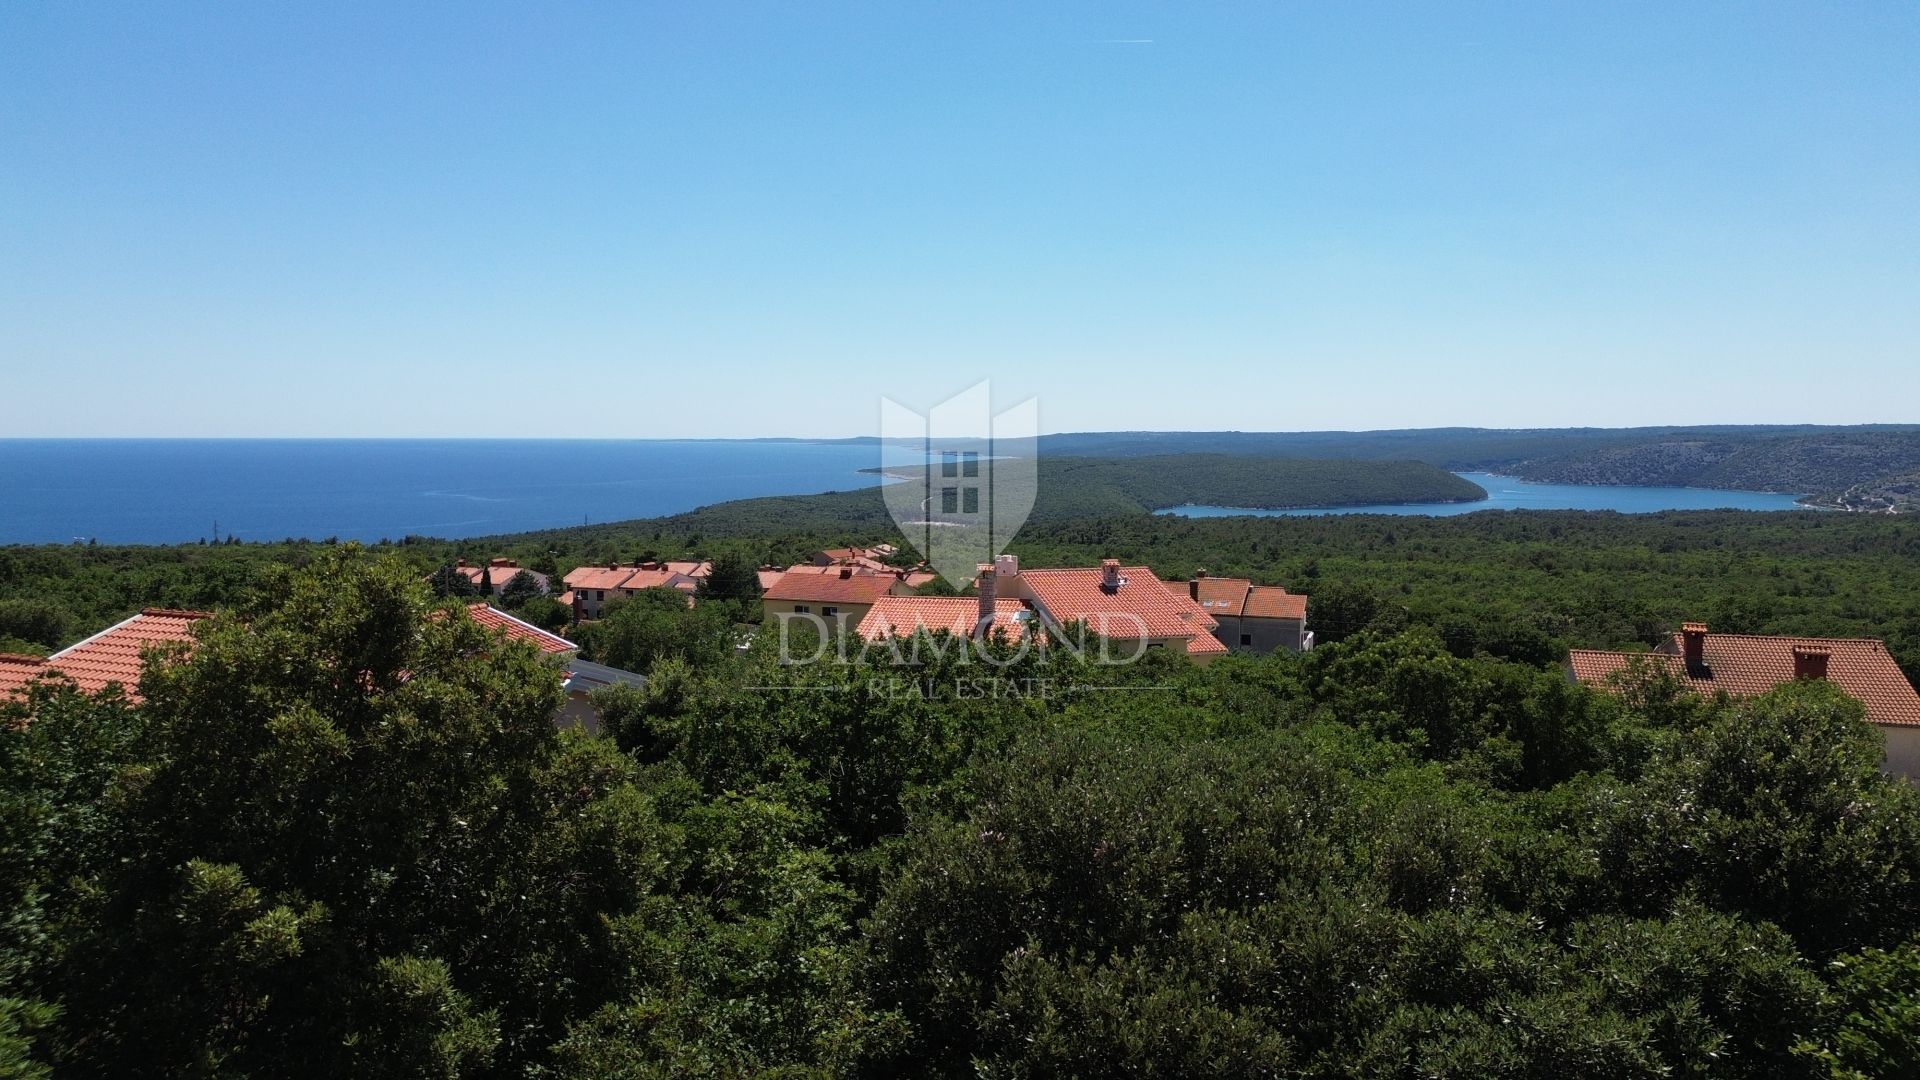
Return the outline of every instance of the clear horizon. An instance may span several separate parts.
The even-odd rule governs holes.
[[[1487,4],[1465,11],[1378,5],[1197,11],[1138,4],[916,11],[873,5],[539,8],[347,5],[318,10],[22,5],[0,38],[0,436],[56,438],[853,438],[876,429],[882,395],[922,408],[987,377],[1005,402],[1037,397],[1045,431],[1286,431],[1906,423],[1920,397],[1920,73],[1920,6]]]

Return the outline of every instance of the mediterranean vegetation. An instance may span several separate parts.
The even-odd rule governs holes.
[[[1480,486],[1432,465],[1411,461],[1356,461],[1213,454],[1174,454],[1105,459],[1045,456],[1037,459],[1035,504],[1028,521],[1153,512],[1181,505],[1210,505],[1257,509],[1480,501],[1488,496]],[[890,468],[887,473],[912,480],[919,471]]]
[[[1492,471],[1544,482],[1742,489],[1812,494],[1816,502],[1853,509],[1914,509],[1912,482],[1920,467],[1920,427],[1897,425],[1831,426],[1797,425],[1511,430],[1458,428],[1347,432],[1261,433],[1223,432],[1136,432],[1061,434],[1040,439],[1042,454],[1122,456],[1201,452],[1284,457],[1422,461],[1449,469]]]
[[[782,665],[767,634],[745,654],[709,648],[699,606],[637,602],[610,619],[650,682],[600,694],[601,733],[555,729],[556,670],[433,598],[416,552],[316,546],[295,567],[266,559],[249,586],[127,696],[43,686],[0,716],[0,1071],[16,1076],[746,1076],[1849,1077],[1911,1075],[1920,1048],[1920,795],[1878,772],[1879,748],[1856,703],[1818,684],[1742,704],[1706,701],[1649,678],[1623,698],[1580,689],[1549,668],[1457,649],[1430,627],[1365,626],[1312,653],[1227,658],[1205,669],[1157,652],[1128,667],[1100,667],[1066,650],[924,648],[904,665]]]
[[[46,653],[150,605],[214,610],[193,649],[150,671],[133,698],[44,686],[0,715],[0,1076],[723,1076],[1880,1077],[1920,1070],[1920,796],[1879,772],[1880,748],[1857,703],[1815,684],[1740,703],[1700,699],[1649,676],[1618,697],[1571,685],[1559,667],[1567,646],[1646,646],[1690,618],[1730,631],[1883,637],[1910,676],[1920,674],[1920,521],[1807,512],[1546,513],[1190,519],[1129,512],[1032,521],[1012,547],[1026,566],[1083,565],[1111,555],[1175,579],[1203,568],[1309,593],[1316,650],[1196,665],[1157,652],[1122,668],[991,645],[983,657],[938,639],[899,663],[781,665],[776,634],[752,635],[754,566],[896,537],[889,522],[842,495],[740,502],[671,518],[478,540],[0,548],[0,649]],[[516,573],[477,598],[449,568],[500,556],[554,579],[583,564],[700,556],[716,563],[700,598],[643,593],[582,628]],[[647,675],[647,685],[597,694],[601,731],[556,730],[557,671],[458,614],[475,598],[557,622],[593,658]]]

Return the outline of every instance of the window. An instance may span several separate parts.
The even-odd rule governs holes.
[[[954,451],[942,451],[941,473],[942,477],[953,477],[958,475],[958,454]]]
[[[1248,634],[1240,634],[1240,644],[1243,646],[1252,646],[1252,635]]]
[[[833,617],[839,614],[838,608],[833,606],[823,606],[821,613],[824,617]]]
[[[595,597],[596,601],[603,601],[605,598],[605,590],[596,590]]]
[[[970,486],[963,489],[963,512],[967,514],[979,514],[979,487]]]
[[[805,614],[810,613],[811,609],[809,605],[796,604],[794,607],[794,613]]]
[[[962,454],[963,468],[963,475],[976,478],[979,474],[979,453],[974,451],[967,451]]]
[[[959,490],[954,487],[942,487],[941,492],[941,512],[950,514],[958,512],[959,502]]]

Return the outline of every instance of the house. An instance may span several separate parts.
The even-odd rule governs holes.
[[[983,568],[978,582],[980,594],[1025,601],[1032,607],[1048,633],[1058,635],[1065,624],[1076,621],[1115,643],[1116,655],[1126,656],[1136,649],[1170,648],[1204,664],[1229,650],[1214,634],[1219,623],[1182,588],[1171,587],[1144,567],[1123,567],[1116,559],[1105,559],[1099,568],[1021,570],[1016,556],[1000,555],[991,568]]]
[[[518,573],[525,572],[532,576],[539,585],[542,594],[550,593],[550,580],[546,574],[519,566],[514,560],[503,558],[494,558],[482,565],[469,564],[464,558],[456,561],[454,571],[472,584],[477,592],[485,592],[487,584],[491,586],[492,594],[498,594]]]
[[[527,642],[562,669],[561,684],[568,698],[554,718],[559,727],[578,726],[591,733],[599,731],[598,716],[589,699],[592,692],[612,685],[645,686],[645,677],[634,673],[582,660],[577,656],[579,645],[482,602],[467,605],[468,616],[508,640]]]
[[[85,693],[98,693],[116,684],[122,687],[132,701],[138,701],[137,685],[144,666],[145,650],[169,642],[192,642],[194,625],[212,613],[166,609],[147,609],[47,658],[0,654],[0,698],[22,691],[34,680],[46,675],[64,676]]]
[[[138,701],[137,685],[148,649],[169,642],[193,642],[193,625],[212,616],[208,612],[149,609],[47,658],[0,654],[0,698],[22,691],[36,678],[48,676],[69,678],[83,692],[98,693],[113,685],[123,686],[131,700]],[[558,666],[568,700],[554,719],[559,726],[580,725],[593,732],[599,723],[587,695],[593,690],[617,683],[642,687],[646,680],[637,674],[579,660],[577,644],[478,601],[467,606],[468,616],[506,639],[527,642]]]
[[[629,599],[648,588],[674,588],[691,597],[698,588],[697,579],[689,573],[671,569],[670,565],[651,561],[632,566],[617,564],[582,566],[568,573],[563,580],[568,589],[559,599],[573,611],[575,621],[600,618],[605,603],[611,600]],[[696,568],[707,564],[682,563],[677,565]]]
[[[884,560],[897,554],[898,549],[890,544],[878,544],[870,547],[854,547],[827,549],[813,553],[810,559],[811,566],[822,569],[848,565],[876,573],[903,574],[911,588],[917,588],[935,579],[936,575],[922,564],[904,572]]]
[[[855,630],[866,641],[879,641],[891,636],[910,636],[922,629],[930,633],[943,630],[958,636],[975,636],[983,629],[983,621],[988,632],[1013,640],[1034,630],[1035,612],[1021,601],[984,594],[978,598],[958,597],[886,596],[879,598]]]
[[[1308,598],[1303,594],[1291,593],[1281,587],[1253,585],[1249,579],[1212,577],[1202,568],[1187,585],[1190,597],[1218,622],[1215,637],[1230,649],[1241,649],[1264,655],[1278,649],[1300,652],[1312,649],[1313,635],[1306,625]]]
[[[822,617],[832,627],[857,627],[882,597],[906,594],[909,590],[904,581],[893,573],[879,574],[849,565],[834,567],[797,567],[783,573],[762,595],[763,620],[771,620],[783,615],[808,615]]]
[[[1569,652],[1567,674],[1576,682],[1602,688],[1616,688],[1619,677],[1637,663],[1655,665],[1703,696],[1722,692],[1733,698],[1754,697],[1797,679],[1825,679],[1864,705],[1867,719],[1884,735],[1887,772],[1920,779],[1920,696],[1881,641],[1872,639],[1830,639],[1710,633],[1705,623],[1689,622],[1649,653],[1574,649]]]

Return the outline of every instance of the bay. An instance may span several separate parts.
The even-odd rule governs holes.
[[[1483,487],[1490,496],[1485,500],[1462,503],[1424,503],[1365,506],[1311,507],[1269,510],[1208,506],[1171,507],[1160,512],[1192,517],[1257,516],[1302,516],[1363,513],[1415,516],[1450,516],[1490,510],[1580,510],[1646,513],[1674,510],[1734,509],[1764,511],[1807,509],[1797,503],[1799,495],[1722,489],[1538,483],[1492,473],[1458,472],[1460,476]]]

